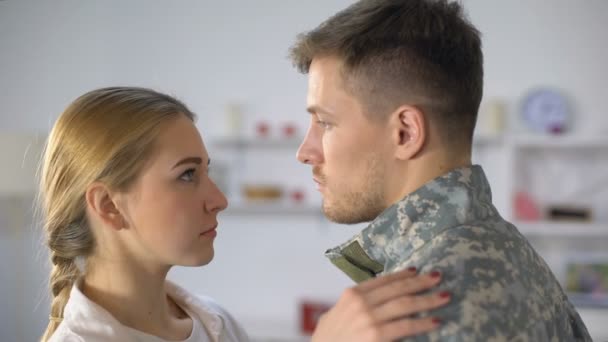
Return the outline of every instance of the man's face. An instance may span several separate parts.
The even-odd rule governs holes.
[[[310,66],[307,102],[307,108],[311,115],[310,126],[297,154],[298,161],[312,166],[313,178],[323,198],[323,210],[328,219],[340,223],[356,223],[374,220],[390,203],[386,202],[387,166],[391,160],[388,125],[380,121],[370,121],[364,114],[364,108],[361,101],[346,91],[341,73],[341,60],[335,57],[314,58]]]

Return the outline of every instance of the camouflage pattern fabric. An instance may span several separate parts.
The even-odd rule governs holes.
[[[443,279],[437,290],[452,292],[452,301],[446,307],[424,314],[439,317],[443,322],[441,328],[430,333],[406,339],[403,341],[592,341],[586,327],[547,265],[515,227],[501,217],[492,203],[490,186],[481,167],[476,165],[454,170],[429,182],[386,210],[361,232],[345,243],[326,252],[326,256],[356,282],[415,266],[421,272],[441,271]]]

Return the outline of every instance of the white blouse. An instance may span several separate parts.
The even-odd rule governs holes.
[[[105,309],[88,299],[80,290],[77,282],[72,288],[68,302],[64,310],[64,319],[48,342],[105,342],[109,341],[169,342],[160,338],[134,329],[121,324]],[[172,282],[167,281],[166,288],[168,294],[191,318],[193,322],[192,334],[182,342],[234,342],[249,341],[248,336],[235,319],[210,298],[195,296]]]

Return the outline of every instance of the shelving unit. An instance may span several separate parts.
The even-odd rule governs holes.
[[[480,147],[492,145],[496,146],[500,145],[509,148],[597,148],[608,148],[608,138],[601,136],[583,136],[561,135],[521,135],[501,135],[497,136],[483,135],[475,135],[473,143],[475,147]]]
[[[268,138],[235,137],[234,138],[228,137],[225,137],[214,140],[213,145],[216,147],[226,149],[226,148],[239,149],[273,148],[278,148],[297,149],[302,140],[302,137],[295,137],[286,139]]]
[[[517,166],[521,161],[521,156],[532,151],[544,153],[560,151],[594,149],[604,149],[608,152],[608,139],[604,137],[585,136],[577,137],[573,136],[506,135],[502,136],[475,136],[473,146],[475,163],[475,155],[488,150],[492,156],[480,162],[486,171],[493,187],[494,200],[501,213],[509,220],[514,221],[512,200],[513,190],[518,187],[518,173]],[[223,151],[231,150],[239,161],[245,160],[244,156],[262,151],[276,155],[288,152],[295,152],[302,140],[301,136],[287,139],[243,137],[223,137],[213,140],[213,147]],[[521,231],[532,236],[544,235],[567,236],[575,236],[580,233],[585,236],[593,236],[604,237],[608,234],[608,224],[594,223],[586,224],[542,221],[544,222],[516,222]],[[319,205],[285,203],[286,201],[259,203],[237,200],[232,202],[230,213],[243,215],[266,214],[315,215],[320,212]],[[247,166],[237,161],[235,167],[238,172],[245,172]]]
[[[238,203],[230,205],[226,212],[229,214],[252,215],[321,215],[321,210],[320,206],[316,206],[304,204],[290,204],[270,202],[271,203],[263,203],[249,202],[247,203]]]
[[[484,167],[493,189],[493,200],[503,216],[517,227],[519,231],[527,237],[561,282],[573,302],[584,316],[588,324],[601,320],[608,321],[608,310],[593,308],[604,305],[576,292],[568,292],[566,285],[568,265],[583,263],[608,263],[608,204],[605,200],[608,194],[608,139],[602,136],[544,135],[506,135],[498,137],[481,136],[475,137],[473,149],[473,160]],[[586,208],[592,213],[592,219],[588,221],[575,221],[551,220],[545,215],[547,208],[552,205],[568,205]],[[533,221],[516,220],[514,200],[515,192],[523,192],[529,195],[540,211],[541,219]]]
[[[608,139],[602,136],[572,136],[564,135],[566,136],[532,135],[533,136],[520,135],[508,139],[515,147],[524,148],[563,148],[567,149],[574,148],[608,148]]]
[[[598,175],[603,172],[608,176],[608,138],[600,136],[579,136],[521,135],[507,135],[503,136],[475,136],[473,147],[473,162],[481,164],[485,169],[492,187],[494,201],[502,215],[510,221],[515,221],[513,198],[515,191],[525,190],[533,192],[535,186],[545,180],[537,175],[532,175],[531,171],[541,171],[544,167],[547,174],[560,172],[564,169],[564,177],[560,178],[560,182],[545,185],[545,196],[547,200],[578,201],[585,199],[587,203],[592,201],[585,198],[592,191],[600,191],[603,184],[608,195],[608,177],[595,176],[596,180],[586,173],[595,171]],[[574,226],[572,235],[577,231],[585,231],[591,234],[603,234],[602,225],[608,230],[608,207],[595,211],[601,214],[598,219],[587,224],[576,222],[549,221],[531,222],[519,222],[523,231],[533,233],[541,231],[547,234],[555,233],[563,236],[570,226]],[[575,163],[583,162],[596,165],[598,167],[588,167],[585,175],[569,174],[565,167],[578,168]],[[572,190],[569,196],[564,189],[574,183],[590,183],[582,187],[585,191]],[[577,229],[581,226],[589,227],[591,229]],[[536,176],[540,179],[530,180]],[[605,171],[600,170],[605,166]]]
[[[230,176],[232,180],[230,204],[225,214],[246,216],[267,215],[290,216],[315,216],[322,217],[320,204],[305,200],[300,203],[288,198],[267,201],[247,200],[239,195],[241,183],[244,177],[255,164],[247,161],[254,155],[263,155],[267,158],[271,157],[280,158],[285,162],[290,158],[295,158],[295,154],[303,138],[299,136],[288,138],[262,137],[223,137],[213,140],[212,147],[232,155],[233,159],[230,163],[233,172]],[[282,168],[284,165],[273,165],[273,168]],[[312,179],[308,185],[312,187]],[[280,182],[273,178],[273,182]],[[285,172],[280,172],[283,176]]]
[[[513,189],[520,187],[521,175],[518,171],[519,166],[522,162],[522,156],[529,153],[573,153],[580,156],[579,150],[603,150],[608,151],[608,139],[600,136],[574,136],[506,135],[504,136],[475,136],[474,141],[474,156],[489,151],[491,156],[480,162],[487,172],[493,187],[494,200],[502,214],[511,221],[515,221],[514,211],[512,203]],[[266,138],[235,138],[223,137],[213,141],[213,147],[224,150],[231,150],[236,153],[237,159],[244,160],[243,156],[260,151],[264,151],[274,154],[282,154],[286,152],[295,152],[301,141],[301,136],[288,139]],[[568,236],[573,237],[578,235],[604,237],[608,236],[608,220],[605,225],[600,222],[592,222],[588,224],[563,222],[541,221],[543,222],[517,222],[517,226],[526,234],[537,236],[542,235]],[[319,213],[319,205],[284,203],[286,202],[250,203],[241,200],[233,202],[229,212],[236,214],[278,214],[313,215]],[[239,165],[237,171],[245,173],[246,165]]]

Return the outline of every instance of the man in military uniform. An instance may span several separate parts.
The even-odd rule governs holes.
[[[424,271],[440,272],[443,280],[438,288],[452,296],[450,304],[430,313],[444,320],[440,329],[411,339],[421,341],[590,341],[587,329],[547,265],[515,227],[501,217],[492,203],[490,187],[480,166],[471,164],[472,138],[483,89],[483,58],[479,33],[465,17],[459,3],[436,0],[362,0],[338,13],[315,29],[300,36],[291,50],[291,59],[300,71],[309,75],[307,106],[311,116],[308,132],[298,152],[298,160],[312,166],[313,177],[323,197],[323,211],[330,220],[342,223],[372,222],[367,228],[347,242],[326,252],[329,259],[356,282],[411,267]]]

